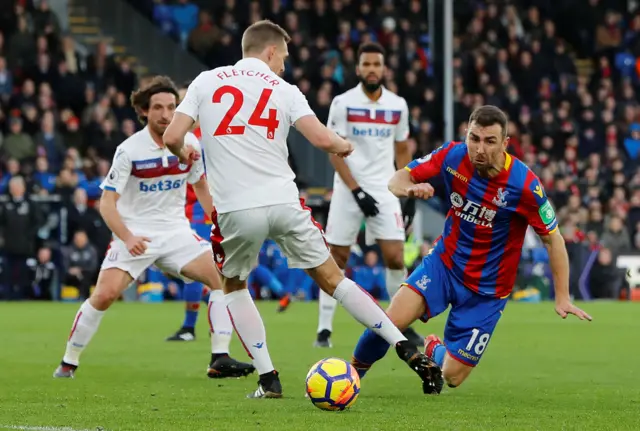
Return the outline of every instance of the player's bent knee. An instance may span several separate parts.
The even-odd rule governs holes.
[[[98,283],[94,291],[90,297],[90,302],[92,306],[98,310],[105,310],[111,306],[119,297],[122,291],[118,286],[114,284]]]
[[[469,374],[465,375],[459,373],[457,374],[451,374],[443,373],[443,378],[444,376],[445,381],[450,388],[454,388],[458,387],[465,381]]]
[[[116,301],[133,280],[129,273],[117,268],[111,268],[101,271],[99,274],[95,289],[90,298],[91,305],[98,310],[103,311],[110,307],[112,303]]]
[[[463,364],[451,356],[447,353],[443,367],[443,377],[445,381],[449,387],[454,388],[460,386],[467,378],[473,369],[471,366]]]

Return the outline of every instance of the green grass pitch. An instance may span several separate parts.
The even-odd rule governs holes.
[[[84,356],[75,380],[55,380],[50,377],[59,360],[78,304],[42,303],[0,303],[0,429],[52,430],[254,430],[438,430],[639,430],[640,422],[640,305],[629,303],[601,303],[583,304],[595,319],[590,323],[556,317],[552,304],[509,304],[481,363],[463,386],[454,390],[446,388],[439,397],[423,396],[418,378],[392,352],[363,379],[360,397],[349,412],[326,412],[316,409],[304,396],[304,378],[311,364],[324,357],[333,356],[349,359],[362,328],[342,310],[337,312],[332,350],[319,350],[312,347],[317,323],[317,303],[294,303],[285,314],[276,314],[276,303],[259,304],[267,327],[269,349],[282,378],[286,398],[279,400],[248,400],[245,395],[256,388],[257,376],[232,380],[209,380],[205,374],[210,349],[205,316],[200,314],[196,343],[168,343],[163,340],[181,324],[183,306],[179,303],[152,304],[118,303],[110,310]],[[443,332],[444,316],[428,324],[415,327],[423,334]],[[240,360],[247,357],[235,336],[231,353]]]

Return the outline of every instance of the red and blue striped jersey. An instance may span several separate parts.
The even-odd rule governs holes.
[[[188,183],[187,187],[185,211],[187,217],[191,223],[210,223],[210,215],[206,214],[204,210],[198,201],[192,185]],[[193,130],[193,133],[200,141],[201,137],[201,131],[199,127]]]
[[[497,175],[489,179],[479,176],[470,160],[466,142],[448,142],[425,157],[410,162],[406,168],[415,182],[425,182],[439,175],[443,180],[451,206],[446,218],[443,234],[436,242],[433,252],[438,254],[456,282],[481,295],[503,298],[509,295],[514,285],[526,231],[530,224],[538,235],[552,234],[558,227],[554,211],[537,176],[521,161],[507,154],[504,169]]]

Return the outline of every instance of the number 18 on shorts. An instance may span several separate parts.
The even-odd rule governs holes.
[[[422,263],[408,278],[405,285],[423,297],[425,303],[426,313],[420,318],[425,322],[445,311],[451,304],[451,309],[445,326],[444,339],[448,354],[463,364],[473,367],[478,364],[490,340],[496,326],[506,305],[507,298],[498,298],[481,295],[467,288],[453,278],[450,271],[446,268],[437,254],[431,254],[424,259]]]

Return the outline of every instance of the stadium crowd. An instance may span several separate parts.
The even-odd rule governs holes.
[[[640,250],[640,106],[637,95],[640,73],[640,13],[625,9],[627,2],[590,0],[578,7],[570,0],[494,2],[478,0],[455,3],[454,75],[456,139],[463,139],[467,117],[474,108],[487,103],[502,107],[509,115],[510,152],[525,161],[540,176],[555,206],[570,253],[572,269],[572,293],[579,297],[618,298],[625,278],[614,264],[618,254]],[[43,0],[35,8],[30,1],[18,0],[0,15],[0,182],[3,273],[0,298],[56,298],[59,284],[76,286],[86,297],[111,235],[94,206],[100,197],[99,184],[108,170],[117,145],[140,127],[127,99],[139,79],[126,62],[116,61],[103,42],[86,59],[76,52],[73,38],[61,32],[58,19]],[[443,142],[442,85],[434,76],[426,15],[426,1],[275,0],[255,1],[226,0],[212,9],[208,1],[158,0],[133,2],[165,32],[211,67],[233,63],[241,57],[239,37],[247,24],[266,17],[282,25],[292,36],[286,79],[298,85],[321,120],[326,122],[332,98],[357,84],[355,51],[362,41],[378,41],[387,49],[386,87],[406,98],[410,109],[411,140],[415,155],[425,155]],[[546,257],[533,237],[522,265],[523,287],[536,277],[544,279]],[[406,263],[409,268],[430,249],[424,238],[410,238]],[[377,267],[376,259],[365,252],[357,267]],[[576,58],[591,59],[592,73],[577,64]]]

